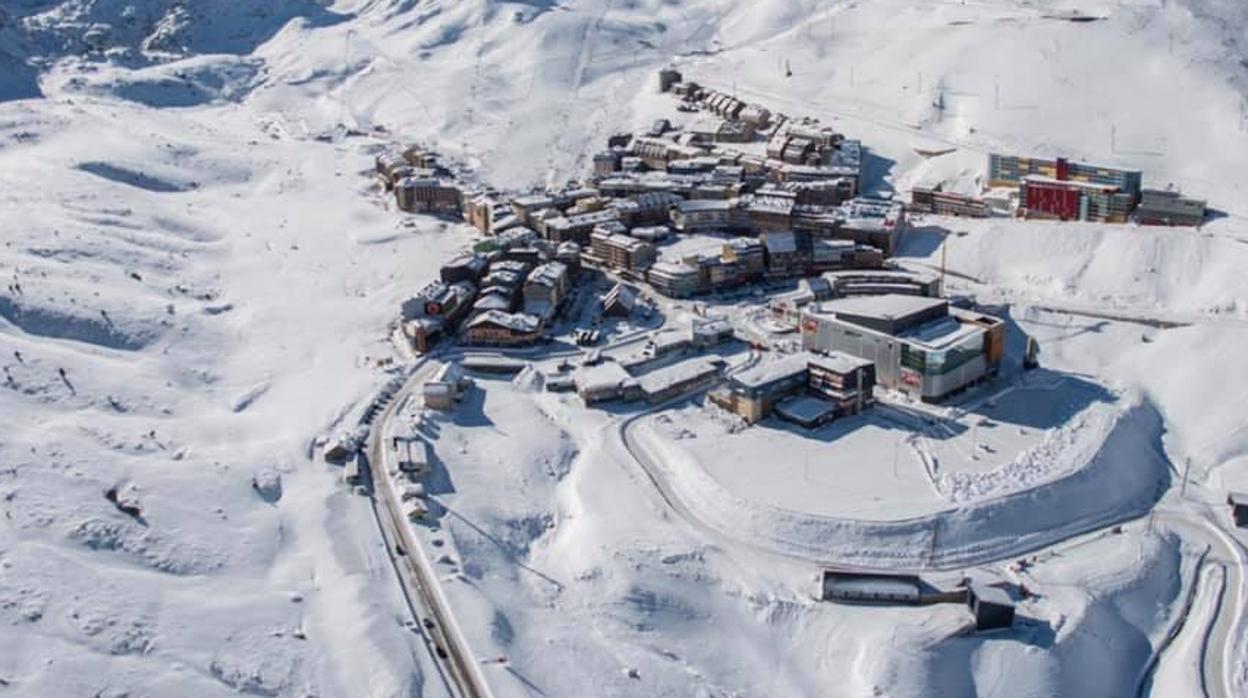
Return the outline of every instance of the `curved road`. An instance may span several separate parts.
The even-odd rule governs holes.
[[[386,436],[390,420],[411,395],[413,390],[440,365],[435,362],[423,361],[414,367],[405,383],[378,418],[369,436],[368,456],[375,503],[378,493],[386,515],[378,518],[383,527],[383,537],[402,544],[403,552],[399,553],[392,544],[387,546],[409,599],[418,598],[430,622],[423,623],[425,632],[436,647],[436,655],[459,696],[466,698],[492,698],[492,693],[442,590],[438,578],[419,541],[415,539],[389,475],[392,452],[386,445]]]
[[[1141,522],[1148,517],[1130,516],[1092,523],[1088,526],[1054,533],[1052,539],[1035,541],[1022,547],[977,549],[970,555],[953,560],[951,564],[920,567],[880,567],[800,555],[736,537],[706,521],[687,505],[674,490],[664,471],[636,441],[633,428],[641,419],[690,399],[692,393],[617,420],[613,425],[613,430],[627,453],[667,506],[684,521],[702,533],[731,547],[746,548],[758,553],[792,559],[832,568],[874,572],[925,571],[962,568],[991,563],[1053,547],[1074,539],[1102,532],[1130,520]],[[1155,506],[1157,518],[1189,539],[1205,542],[1216,552],[1226,571],[1226,588],[1209,629],[1200,671],[1202,683],[1213,698],[1231,698],[1236,697],[1233,673],[1235,666],[1234,654],[1239,623],[1246,610],[1244,568],[1246,563],[1243,547],[1214,523],[1216,513],[1206,503],[1199,506],[1205,511],[1194,511],[1190,501],[1187,506],[1178,508]]]
[[[667,506],[682,519],[703,534],[733,548],[743,548],[765,555],[791,559],[832,568],[882,572],[947,570],[988,564],[1044,549],[1105,530],[1129,520],[1142,521],[1142,516],[1113,517],[1054,532],[1050,539],[1033,540],[1010,547],[981,548],[942,563],[915,567],[881,567],[801,555],[735,536],[707,522],[676,493],[663,470],[637,442],[632,429],[641,419],[683,402],[708,390],[703,388],[610,422],[607,428]],[[374,481],[378,483],[398,540],[402,541],[409,554],[403,557],[411,572],[413,590],[438,622],[430,630],[436,644],[446,649],[449,672],[464,696],[491,696],[479,665],[469,649],[420,545],[412,536],[387,473],[386,427],[398,408],[441,362],[423,360],[378,420],[369,441]],[[1226,590],[1207,636],[1200,674],[1209,696],[1229,698],[1235,695],[1233,681],[1235,640],[1239,637],[1238,624],[1246,609],[1243,547],[1215,524],[1216,511],[1209,504],[1199,504],[1201,511],[1194,510],[1195,502],[1187,501],[1179,508],[1157,505],[1154,512],[1169,526],[1183,533],[1185,538],[1208,543],[1226,567]],[[728,371],[737,372],[757,362],[761,356],[752,351],[749,357]],[[440,358],[449,358],[461,354],[455,350]]]

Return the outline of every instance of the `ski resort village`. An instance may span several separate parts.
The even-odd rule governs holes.
[[[1028,644],[1052,629],[1034,576],[1057,545],[1106,545],[1128,536],[1125,522],[1149,516],[1178,470],[1148,434],[1157,417],[1138,393],[1100,378],[1044,365],[1045,334],[1018,325],[1007,302],[987,302],[949,290],[946,245],[956,245],[962,218],[1132,223],[1129,234],[1148,237],[1169,226],[1195,236],[1209,214],[1206,202],[1144,185],[1145,173],[1064,159],[990,154],[974,179],[983,189],[967,195],[916,185],[908,198],[871,188],[871,147],[809,116],[789,115],[688,80],[670,67],[659,72],[653,90],[670,98],[645,131],[613,133],[592,157],[592,171],[557,188],[511,192],[480,186],[479,175],[421,145],[386,149],[375,157],[376,190],[405,212],[459,221],[474,228],[472,239],[402,304],[392,339],[409,365],[357,429],[326,442],[327,460],[345,462],[348,483],[378,483],[388,500],[399,546],[425,548],[429,579],[455,564],[439,551],[459,468],[480,468],[482,456],[498,461],[508,442],[479,446],[480,431],[525,435],[553,429],[594,434],[603,450],[709,540],[742,544],[809,565],[810,600],[881,608],[953,604],[939,631],[950,638],[983,633]],[[940,264],[909,264],[894,257],[911,236],[934,242]],[[1229,492],[1221,516],[1237,522],[1248,495]]]
[[[1248,5],[1238,0],[563,0],[559,2],[484,0],[22,0],[0,4],[0,690],[0,696],[211,696],[475,698],[1248,697],[1248,176]]]

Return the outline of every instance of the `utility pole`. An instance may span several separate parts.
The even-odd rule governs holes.
[[[1111,153],[1117,153],[1116,142],[1116,124],[1112,124],[1110,137]]]
[[[994,76],[994,109],[998,111],[1000,110],[1000,93],[999,76]]]
[[[1186,490],[1191,463],[1191,458],[1189,455],[1185,461],[1185,465],[1181,489],[1181,497],[1185,497]]]

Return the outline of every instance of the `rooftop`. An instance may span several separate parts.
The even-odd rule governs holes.
[[[614,389],[624,385],[634,380],[620,364],[613,361],[605,361],[594,366],[581,367],[574,372],[574,381],[579,391],[590,391]]]
[[[705,357],[698,357],[676,363],[653,371],[639,378],[638,381],[643,391],[648,394],[655,394],[682,383],[699,379],[717,372],[722,361]]]
[[[702,199],[682,201],[676,207],[683,213],[721,211],[728,211],[733,207],[734,203],[729,200]]]
[[[811,354],[807,351],[786,356],[778,360],[761,363],[734,375],[731,380],[734,384],[749,388],[759,388],[801,372],[807,371]]]
[[[898,336],[932,351],[947,348],[964,340],[984,332],[983,328],[977,325],[961,322],[953,317],[944,317],[903,331]]]
[[[895,320],[941,307],[947,307],[947,301],[943,299],[897,294],[836,299],[822,303],[817,307],[817,312],[829,314],[845,314],[889,320]]]
[[[761,236],[764,245],[769,253],[773,254],[792,253],[797,251],[797,244],[795,235],[791,232],[774,232],[772,233],[766,233]]]
[[[840,352],[833,351],[826,354],[809,354],[808,363],[836,373],[846,374],[860,368],[864,368],[874,365],[872,361]]]
[[[872,594],[881,594],[894,597],[907,597],[917,599],[921,592],[920,580],[916,577],[904,575],[889,575],[861,574],[825,571],[824,576],[825,591],[838,595],[857,596],[866,596]]]
[[[970,588],[975,597],[979,600],[995,604],[1009,606],[1014,606],[1014,601],[1007,591],[998,587],[985,584],[976,583],[972,583]]]
[[[567,266],[561,262],[555,261],[545,263],[534,268],[527,279],[527,283],[553,286],[559,283],[567,275]]]
[[[508,313],[497,310],[487,310],[469,321],[468,327],[472,328],[484,325],[498,325],[517,332],[537,332],[540,327],[540,321],[534,316],[521,313]]]
[[[675,276],[697,275],[697,271],[688,265],[681,261],[658,261],[649,268],[648,273],[654,275],[654,274]]]
[[[835,403],[809,395],[804,395],[782,401],[776,405],[775,410],[781,417],[801,423],[807,423],[816,422],[830,413],[834,413],[838,407]]]

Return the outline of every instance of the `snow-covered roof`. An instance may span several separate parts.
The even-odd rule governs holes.
[[[735,204],[729,200],[705,199],[698,200],[685,200],[680,202],[676,207],[683,214],[702,212],[729,211]]]
[[[804,395],[782,401],[776,405],[775,410],[782,417],[801,423],[809,423],[818,421],[837,410],[837,405],[832,402],[809,395]]]
[[[921,591],[919,578],[902,575],[885,575],[844,573],[828,571],[824,576],[824,586],[829,595],[849,597],[866,597],[877,594],[887,597],[908,599],[918,601]]]
[[[985,584],[976,583],[972,583],[971,587],[971,591],[978,600],[994,604],[1013,607],[1014,601],[1007,591],[998,587]]]
[[[515,332],[531,333],[539,331],[540,323],[539,318],[523,313],[508,313],[496,310],[486,310],[471,320],[468,325],[469,328],[479,327],[485,325],[494,325],[506,328]]]
[[[820,304],[818,312],[835,314],[842,313],[859,316],[870,317],[888,320],[893,320],[928,311],[937,307],[947,306],[947,300],[935,298],[897,294],[878,295],[837,299]]]
[[[528,278],[526,283],[550,286],[554,286],[560,283],[567,275],[567,266],[561,262],[553,261],[541,265],[533,269]]]
[[[797,247],[795,235],[790,231],[780,232],[765,233],[762,237],[764,246],[770,254],[776,254],[793,253],[797,251]]]
[[[877,279],[883,279],[929,283],[937,279],[936,275],[924,272],[899,269],[868,269],[866,270],[841,270],[829,271],[822,274],[823,278],[835,282],[845,280],[862,278]]]
[[[761,363],[734,375],[731,380],[735,384],[748,388],[759,388],[808,370],[808,363],[812,355],[807,352],[801,352],[772,361]]]
[[[937,350],[949,347],[963,340],[976,335],[982,335],[985,331],[983,327],[973,324],[960,322],[952,317],[944,317],[903,331],[897,336],[928,349]]]
[[[611,361],[605,361],[594,366],[581,367],[573,375],[578,391],[591,392],[614,389],[634,381],[633,377],[618,363]]]
[[[839,374],[847,374],[857,369],[872,366],[872,361],[841,352],[832,351],[826,354],[810,353],[808,360],[809,365],[817,366]]]
[[[638,381],[643,391],[649,395],[660,393],[676,385],[697,380],[718,372],[723,360],[706,357],[696,357],[658,369],[640,377]]]
[[[511,300],[503,295],[496,293],[483,293],[474,303],[473,308],[478,311],[507,311],[511,306]]]
[[[647,272],[653,275],[686,276],[687,275],[696,276],[697,271],[682,261],[671,261],[664,260],[654,263]]]

